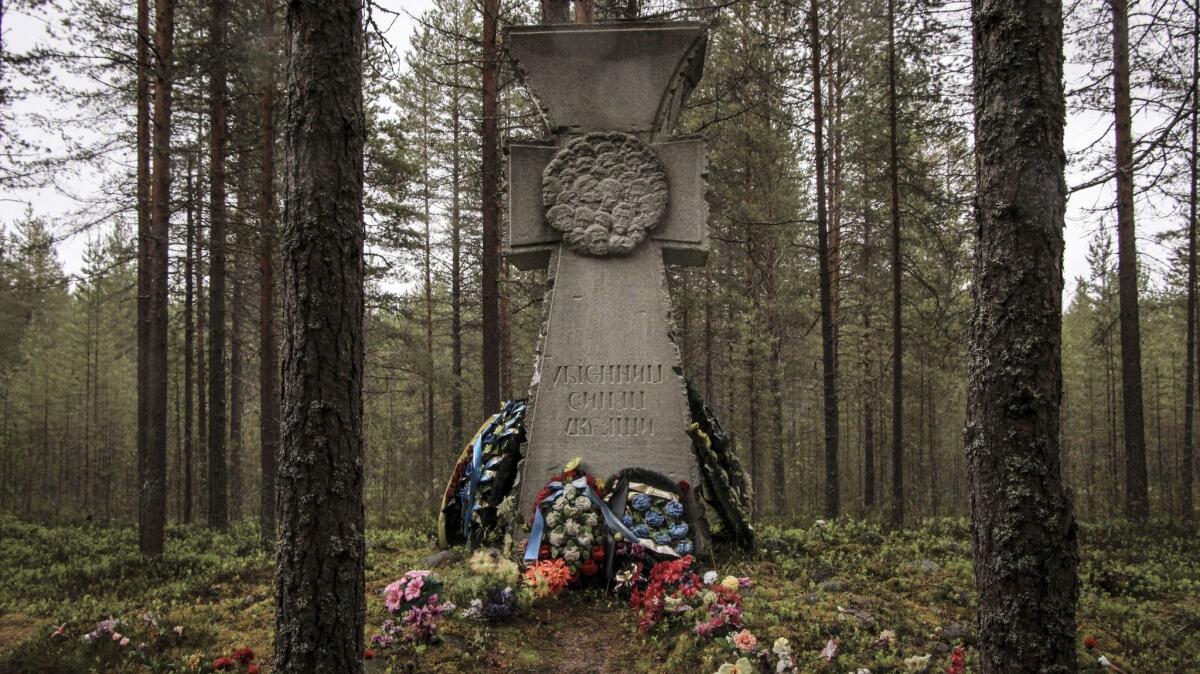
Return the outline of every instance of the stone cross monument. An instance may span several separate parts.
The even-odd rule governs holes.
[[[539,489],[573,457],[581,457],[590,474],[606,479],[627,468],[639,468],[697,488],[702,480],[687,431],[690,420],[678,349],[672,339],[664,265],[705,265],[708,249],[704,143],[699,139],[672,136],[682,104],[701,76],[706,43],[705,29],[698,23],[636,23],[510,27],[507,45],[525,84],[541,108],[553,137],[540,142],[509,143],[509,234],[504,254],[518,269],[548,269],[543,331],[530,390],[526,448],[520,490],[520,512],[527,512]],[[698,550],[705,547],[694,488],[683,495],[692,515]]]

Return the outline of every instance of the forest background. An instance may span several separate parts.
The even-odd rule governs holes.
[[[742,0],[714,4],[646,2],[642,16],[709,21],[707,71],[681,126],[709,139],[710,267],[670,272],[677,338],[687,373],[732,434],[755,487],[754,517],[790,521],[844,512],[912,520],[967,512],[962,444],[973,245],[969,6],[962,2],[836,0],[821,16],[829,274],[821,279],[817,238],[812,86],[803,6],[787,0]],[[0,223],[0,510],[40,522],[130,522],[138,519],[137,360],[138,93],[135,4],[110,0],[25,0],[0,4]],[[485,142],[542,136],[539,116],[502,60],[498,139],[483,138],[479,10],[468,0],[369,6],[367,200],[369,270],[365,375],[366,505],[371,525],[431,520],[451,466],[485,414],[481,362],[498,356],[500,397],[524,396],[540,322],[544,275],[501,267],[499,353],[487,354],[482,341],[482,150]],[[1113,17],[1110,2],[1083,0],[1066,6],[1070,217],[1064,301],[1064,472],[1082,519],[1115,517],[1144,488],[1152,516],[1176,519],[1192,514],[1193,463],[1188,427],[1188,233],[1195,206],[1195,9],[1169,0],[1136,5],[1128,11],[1132,123],[1141,355],[1134,364],[1122,355],[1118,276]],[[210,49],[208,3],[176,0],[173,56],[168,291],[167,514],[172,521],[212,521],[213,502],[223,502],[231,519],[259,519],[271,468],[263,460],[263,391],[278,388],[262,368],[264,336],[281,321],[272,238],[279,190],[275,128],[263,122],[283,107],[279,8],[269,1],[230,6],[225,50]],[[834,455],[824,449],[820,282],[830,284],[838,427]],[[1130,428],[1122,367],[1136,365],[1143,380],[1141,427]],[[501,24],[532,23],[535,2],[501,2]],[[214,72],[227,85],[219,143],[212,132]],[[214,211],[227,229],[224,264],[212,265]],[[214,147],[228,166],[221,195],[212,190]],[[213,274],[228,275],[214,315]],[[621,11],[601,1],[598,18]],[[214,372],[214,344],[225,364]]]

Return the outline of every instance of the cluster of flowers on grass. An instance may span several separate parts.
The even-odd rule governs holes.
[[[258,674],[260,671],[260,666],[257,662],[255,653],[251,648],[247,647],[236,649],[231,655],[219,657],[213,661],[213,669],[220,672],[246,672],[246,674]]]
[[[486,551],[482,550],[475,553],[469,561],[472,577],[466,582],[473,586],[465,588],[472,598],[469,605],[462,613],[465,618],[498,622],[509,620],[517,613],[517,593],[513,586],[519,587],[521,579],[521,571],[516,563],[503,557],[495,551]]]
[[[379,633],[372,636],[371,643],[375,648],[386,648],[392,646],[397,640],[427,643],[433,639],[442,615],[454,609],[454,605],[440,597],[443,585],[439,577],[427,570],[412,570],[386,587],[384,591],[385,606],[393,618],[384,622]]]
[[[770,648],[763,647],[755,636],[747,629],[725,636],[725,642],[737,659],[734,663],[725,663],[717,670],[717,674],[751,674],[755,672],[773,672],[777,674],[796,672],[796,665],[791,645],[785,637],[777,638]]]

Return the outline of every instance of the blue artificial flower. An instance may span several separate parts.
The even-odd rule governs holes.
[[[669,533],[664,531],[659,532],[655,533],[653,539],[656,544],[663,545],[669,544],[671,542],[671,538]]]
[[[651,500],[649,496],[642,494],[638,494],[632,499],[631,503],[632,507],[635,511],[642,512],[649,510],[651,506]]]
[[[690,529],[686,523],[680,523],[670,527],[669,531],[672,538],[679,539],[685,537]]]
[[[678,501],[671,501],[665,506],[665,511],[668,516],[675,518],[681,517],[684,513],[684,506]]]
[[[677,553],[681,555],[686,555],[691,553],[693,549],[693,546],[691,542],[687,540],[685,540],[678,543],[674,548]]]
[[[656,510],[650,510],[645,516],[646,523],[655,528],[661,527],[666,524],[666,517],[660,512]]]
[[[649,527],[645,524],[640,524],[635,527],[631,530],[635,535],[640,538],[645,538],[649,537],[650,533]]]
[[[625,514],[622,518],[622,523],[627,527],[633,527],[633,519],[629,514]]]

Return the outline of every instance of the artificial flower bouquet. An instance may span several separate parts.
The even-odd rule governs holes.
[[[517,591],[520,587],[522,579],[521,571],[518,565],[494,550],[480,550],[475,553],[468,562],[472,575],[462,581],[461,593],[454,596],[463,598],[470,603],[462,613],[463,617],[471,619],[498,622],[506,621],[514,616],[517,610]]]
[[[371,638],[372,645],[377,648],[386,648],[393,645],[397,640],[424,643],[432,641],[443,614],[454,609],[454,605],[442,599],[443,584],[438,576],[427,570],[412,570],[386,587],[384,591],[385,606],[394,619],[385,621],[380,632]]]
[[[675,494],[640,483],[632,482],[628,484],[627,507],[621,522],[637,537],[639,544],[667,553],[673,552],[680,557],[693,553],[693,546],[683,504]]]
[[[594,478],[580,469],[578,458],[568,463],[563,472],[553,477],[535,498],[530,525],[530,536],[525,546],[534,546],[532,550],[526,549],[524,557],[527,563],[560,559],[569,571],[571,582],[600,574],[607,553],[608,535],[599,504],[602,487]],[[552,567],[546,567],[541,571],[553,573]]]

